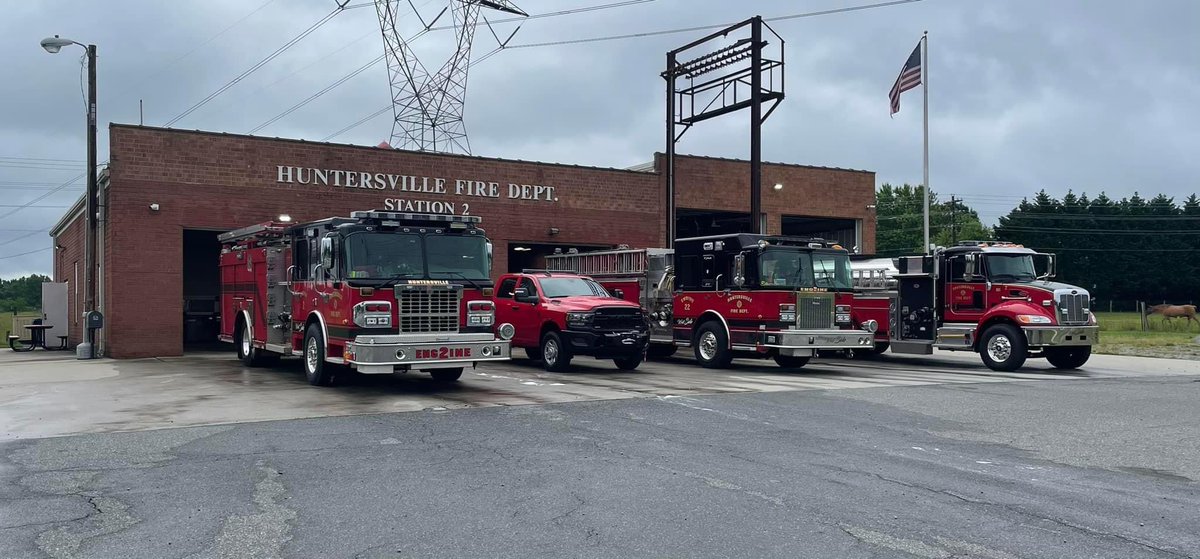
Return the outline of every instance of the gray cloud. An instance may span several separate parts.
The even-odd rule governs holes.
[[[1112,196],[1163,192],[1181,198],[1197,190],[1200,107],[1200,40],[1191,28],[1200,20],[1200,4],[1186,0],[1134,3],[1110,1],[928,0],[915,4],[775,23],[787,42],[788,97],[764,127],[764,155],[771,160],[875,170],[881,183],[921,181],[920,89],[904,94],[901,114],[887,118],[887,91],[922,30],[930,31],[931,182],[937,191],[962,195],[991,220],[1037,189],[1106,191]],[[138,122],[138,99],[144,99],[146,124],[163,124],[274,50],[333,8],[332,0],[276,0],[213,40],[214,36],[266,1],[181,1],[123,0],[103,2],[65,1],[13,4],[0,22],[0,40],[8,79],[0,81],[0,157],[84,159],[84,128],[77,48],[47,56],[36,43],[52,33],[100,45],[100,115],[102,122]],[[697,36],[698,32],[632,40],[507,50],[472,68],[466,119],[474,152],[483,155],[621,167],[644,162],[663,147],[664,52]],[[175,126],[245,133],[382,53],[374,11],[369,7],[346,12]],[[778,0],[733,3],[716,0],[661,0],[625,8],[526,22],[513,45],[737,21],[758,13],[768,17],[844,6],[843,2]],[[261,131],[259,135],[321,139],[389,103],[386,69],[381,63]],[[731,115],[692,129],[679,146],[682,152],[742,158],[748,154],[746,115]],[[23,204],[83,171],[26,169],[0,163],[0,204]],[[53,223],[65,208],[29,208],[0,220],[0,244]],[[0,277],[50,270],[50,251],[0,260]],[[391,132],[385,114],[331,141],[375,145]],[[520,7],[538,13],[597,4],[602,0],[521,0]],[[47,235],[35,235],[0,247],[0,257],[51,246]],[[427,34],[416,45],[432,61],[450,44],[449,32]],[[82,181],[38,204],[67,207],[81,193]],[[489,31],[478,30],[477,56],[495,47]],[[428,19],[445,0],[416,1]],[[496,26],[502,37],[516,26],[510,23]],[[102,133],[99,157],[108,157]]]

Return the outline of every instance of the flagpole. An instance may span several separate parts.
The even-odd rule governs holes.
[[[921,68],[922,76],[921,80],[924,98],[923,119],[924,142],[923,161],[924,207],[924,240],[925,254],[930,254],[930,197],[929,174],[929,141],[928,118],[928,85],[927,70],[928,66],[927,53],[927,31],[925,31],[922,38],[922,61]]]

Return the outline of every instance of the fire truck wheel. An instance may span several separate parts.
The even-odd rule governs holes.
[[[997,324],[990,327],[984,332],[979,348],[981,357],[985,365],[989,368],[996,371],[1010,372],[1019,369],[1024,363],[1028,357],[1027,342],[1023,334],[1016,327],[1006,324]]]
[[[460,368],[446,369],[439,369],[431,370],[430,373],[434,381],[440,383],[452,383],[459,380],[463,373],[463,368],[459,367]]]
[[[880,355],[884,354],[888,350],[890,346],[890,342],[880,342],[876,341],[875,345],[869,354],[874,355]]]
[[[801,368],[807,364],[812,357],[806,356],[793,356],[777,355],[773,358],[779,367],[789,369],[797,369]]]
[[[1076,369],[1080,367],[1089,360],[1091,352],[1091,346],[1081,346],[1079,347],[1054,347],[1045,349],[1045,355],[1048,362],[1056,369]]]
[[[694,346],[696,359],[704,368],[719,369],[727,368],[732,360],[732,353],[729,348],[728,337],[721,324],[715,321],[710,321],[702,324],[697,332]]]
[[[631,371],[637,369],[639,365],[643,362],[643,355],[640,353],[632,356],[614,359],[614,362],[618,369],[626,371]]]
[[[236,334],[236,346],[238,359],[247,367],[256,367],[263,364],[262,354],[261,350],[253,347],[251,330],[244,319],[239,319]]]
[[[525,348],[524,350],[528,358],[533,361],[539,361],[542,359],[541,348]]]
[[[329,386],[333,384],[334,376],[330,365],[325,362],[326,352],[326,346],[320,328],[317,324],[313,324],[307,329],[304,341],[304,351],[303,358],[306,377],[309,383],[315,386]]]
[[[570,348],[564,343],[560,334],[555,331],[550,331],[543,335],[541,343],[541,353],[543,365],[547,371],[556,372],[562,372],[568,370],[572,356],[570,352]]]

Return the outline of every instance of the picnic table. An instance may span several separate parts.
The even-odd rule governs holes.
[[[29,338],[24,340],[15,335],[10,335],[8,339],[10,347],[13,351],[31,351],[39,347],[45,350],[55,350],[66,349],[65,336],[60,336],[61,346],[52,348],[46,345],[45,334],[47,330],[52,329],[54,325],[38,324],[32,324],[22,326],[29,331]],[[16,347],[19,342],[22,347]]]

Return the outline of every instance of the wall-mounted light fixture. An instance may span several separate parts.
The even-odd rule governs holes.
[[[292,219],[290,215],[286,214],[280,214],[277,218],[279,222],[288,223],[292,221]]]
[[[781,183],[776,183],[773,188],[777,191],[782,190],[783,186],[783,184]]]
[[[157,203],[152,203],[148,206],[150,210],[156,212],[160,210],[160,205]]]
[[[870,210],[874,210],[876,209],[876,205],[874,204],[868,204],[867,206],[866,204],[866,209]]]
[[[559,228],[554,227],[550,227],[548,233],[551,236],[559,234]]]

